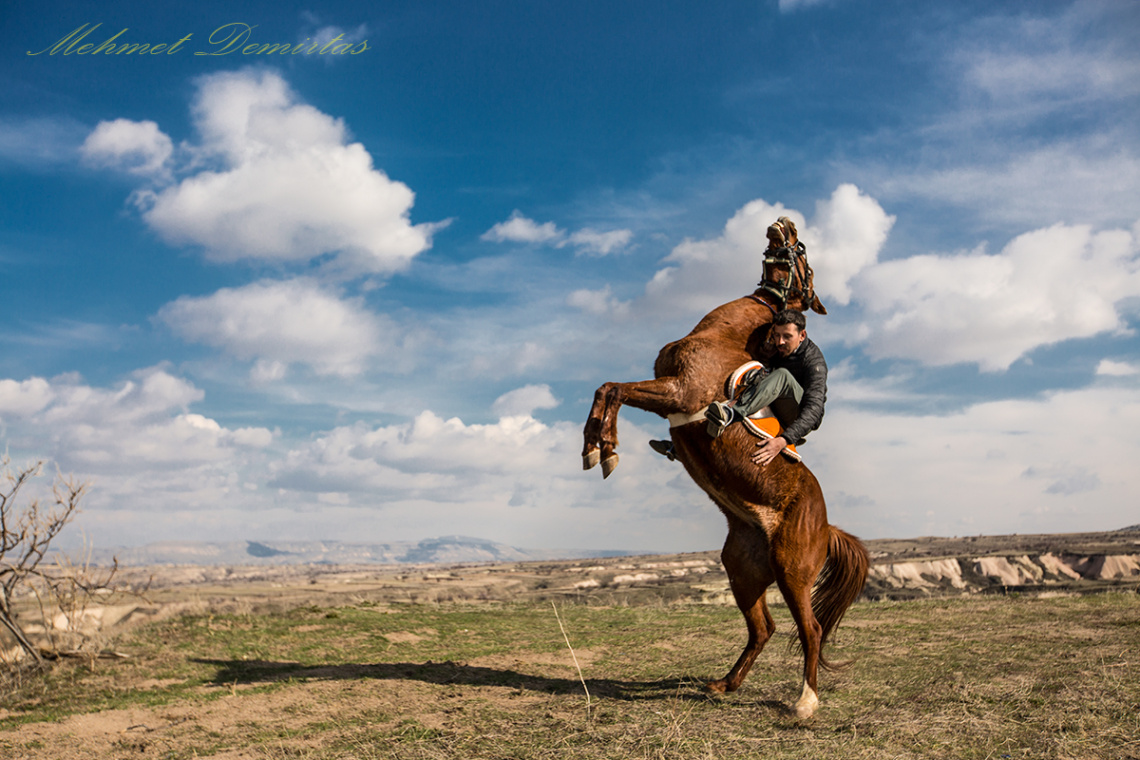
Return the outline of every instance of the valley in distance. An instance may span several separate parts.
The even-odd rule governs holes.
[[[597,604],[686,603],[734,604],[717,550],[678,554],[633,554],[623,551],[528,550],[471,537],[447,536],[415,542],[359,544],[331,541],[246,541],[226,543],[172,542],[92,552],[91,564],[108,565],[116,555],[121,567],[120,581],[137,588],[149,580],[151,600],[172,602],[191,597],[212,607],[306,604],[458,602],[555,600]],[[1064,534],[1030,534],[866,540],[873,564],[862,599],[903,599],[985,593],[1091,593],[1103,591],[1140,591],[1140,524],[1114,531]],[[772,603],[782,602],[774,588],[769,591]]]

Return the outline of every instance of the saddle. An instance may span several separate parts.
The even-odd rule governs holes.
[[[747,432],[760,438],[770,439],[779,435],[784,429],[769,407],[765,407],[742,421]],[[730,400],[735,400],[743,391],[742,380],[749,371],[764,367],[759,361],[749,361],[733,372],[726,381],[725,394]],[[668,421],[671,429],[695,422],[705,420],[705,413],[708,407],[704,407],[693,414],[679,413],[668,415]],[[802,462],[802,457],[796,450],[794,445],[789,443],[781,453],[796,462]]]
[[[782,426],[769,407],[765,407],[744,419],[743,423],[746,430],[757,437],[768,439],[778,436],[783,430]],[[749,361],[733,372],[726,381],[725,394],[731,400],[735,400],[743,391],[742,380],[747,373],[754,369],[763,368],[762,364],[757,361]],[[793,444],[790,443],[780,452],[797,462],[802,462],[802,456],[798,454]]]

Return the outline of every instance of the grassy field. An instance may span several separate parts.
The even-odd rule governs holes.
[[[833,642],[832,658],[855,660],[844,672],[821,674],[821,708],[814,719],[800,723],[788,708],[799,692],[801,659],[786,646],[793,627],[785,608],[774,609],[779,630],[741,691],[722,697],[705,696],[702,683],[725,673],[743,646],[744,628],[736,609],[709,605],[559,606],[558,613],[586,681],[583,685],[550,603],[500,604],[307,606],[277,612],[179,617],[135,629],[113,645],[129,659],[61,663],[44,679],[28,681],[0,702],[0,758],[19,758],[612,758],[1140,758],[1140,594],[1042,597],[981,597],[856,604]]]

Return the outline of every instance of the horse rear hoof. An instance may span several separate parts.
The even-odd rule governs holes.
[[[815,692],[805,683],[802,694],[799,700],[795,703],[794,708],[798,719],[803,720],[809,719],[813,716],[819,705],[819,699]]]
[[[601,455],[599,449],[594,449],[583,455],[583,470],[589,470],[598,465],[600,461]]]
[[[608,478],[611,473],[615,470],[619,462],[619,455],[614,454],[601,462],[603,478]]]

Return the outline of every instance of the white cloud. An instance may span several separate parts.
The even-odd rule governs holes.
[[[990,50],[973,50],[963,58],[968,64],[965,82],[992,97],[1001,99],[1050,97],[1070,101],[1074,99],[1085,102],[1107,97],[1113,99],[1140,93],[1140,64],[1134,59],[1112,57],[1103,49],[1087,51],[1037,49],[1002,52]],[[1010,33],[1010,39],[1017,39],[1018,35]]]
[[[565,232],[557,227],[553,222],[547,222],[540,224],[525,216],[517,208],[506,221],[497,223],[482,235],[480,239],[491,242],[511,242],[537,244],[556,243],[565,239]]]
[[[93,387],[74,374],[50,379],[32,378],[16,384],[37,389],[48,404],[35,403],[3,415],[4,444],[15,461],[46,460],[65,474],[91,486],[74,530],[61,538],[74,546],[80,534],[102,548],[174,539],[211,540],[233,535],[234,527],[246,522],[241,513],[254,509],[270,509],[276,505],[264,488],[265,460],[271,456],[276,433],[259,426],[229,427],[188,408],[204,399],[204,392],[159,366],[134,372],[129,379],[113,387]],[[0,398],[13,381],[0,380]]]
[[[856,277],[853,288],[867,315],[858,329],[858,338],[872,358],[911,358],[930,365],[976,362],[984,371],[1002,370],[1037,347],[1075,338],[1085,338],[1125,327],[1115,305],[1123,299],[1140,295],[1140,262],[1137,242],[1129,231],[1115,230],[1095,233],[1087,226],[1055,226],[1020,235],[995,256],[981,251],[950,255],[923,255],[876,264]]]
[[[851,299],[850,281],[861,271],[877,262],[878,254],[884,244],[895,221],[895,217],[888,215],[874,199],[861,193],[853,184],[841,184],[827,201],[816,202],[816,213],[811,226],[803,230],[800,236],[804,242],[815,274],[815,288],[825,305],[831,301],[846,305]]]
[[[317,45],[318,50],[323,48],[331,42],[336,41],[338,45],[345,44],[355,44],[365,39],[368,33],[367,25],[362,24],[350,31],[335,25],[330,25],[319,28],[310,37],[306,37],[304,42],[309,42],[308,49],[311,49],[313,42]]]
[[[1101,360],[1096,368],[1096,375],[1115,377],[1126,377],[1140,374],[1140,367],[1134,362],[1125,362],[1108,359]]]
[[[415,196],[405,184],[389,179],[373,162],[362,144],[349,142],[343,122],[299,101],[279,74],[269,71],[246,70],[202,76],[192,114],[202,143],[184,148],[196,158],[189,175],[173,186],[135,194],[145,221],[170,243],[202,245],[210,258],[222,261],[255,260],[302,262],[327,254],[339,254],[339,263],[351,273],[399,271],[416,255],[429,247],[436,225],[413,225],[408,218]]]
[[[395,328],[384,318],[367,311],[359,300],[342,298],[309,280],[299,279],[287,281],[263,281],[233,289],[223,289],[209,296],[197,297],[184,296],[162,307],[157,316],[184,339],[217,347],[240,359],[257,361],[251,375],[256,382],[267,382],[284,377],[288,364],[304,363],[321,375],[354,376],[363,371],[369,358],[378,354],[386,347]]]
[[[366,24],[361,24],[351,31],[334,24],[325,24],[316,14],[309,11],[304,11],[300,14],[304,22],[302,30],[298,36],[298,46],[302,46],[307,50],[311,50],[315,42],[318,51],[335,40],[337,45],[348,44],[354,45],[365,40],[370,30]],[[341,56],[331,55],[324,55],[319,57],[329,66]]]
[[[628,245],[633,235],[632,230],[622,229],[603,232],[586,227],[571,234],[568,239],[569,244],[578,247],[580,253],[585,253],[603,256],[622,249]]]
[[[627,247],[633,236],[632,231],[627,229],[600,231],[587,226],[569,234],[551,221],[539,223],[527,217],[516,208],[507,220],[497,223],[481,235],[482,240],[490,242],[509,242],[539,245],[549,245],[559,248],[569,245],[574,246],[579,254],[604,256]]]
[[[69,117],[43,118],[31,118],[25,119],[0,117],[0,159],[33,167],[75,162],[77,149],[88,134],[91,127]]]
[[[1131,138],[1112,134],[1081,138],[1059,139],[1044,147],[1032,148],[1011,147],[1002,141],[991,140],[1001,151],[980,162],[973,160],[913,173],[893,167],[880,168],[880,176],[874,183],[880,193],[891,198],[913,200],[916,196],[943,205],[953,205],[972,209],[982,221],[1022,225],[1046,224],[1058,220],[1073,223],[1116,224],[1135,219],[1136,207],[1135,199],[1140,193],[1140,158]],[[980,148],[967,154],[977,158]]]
[[[500,396],[492,405],[492,412],[501,418],[515,416],[529,416],[537,409],[550,409],[555,408],[561,403],[553,395],[549,386],[545,384],[539,385],[530,385],[510,391]]]
[[[86,139],[80,149],[82,156],[91,164],[124,170],[134,174],[146,176],[163,176],[169,171],[168,165],[174,150],[172,141],[152,120],[137,122],[125,119],[100,122]]]
[[[886,160],[868,177],[868,159],[842,167],[882,198],[913,204],[915,198],[970,209],[970,224],[1012,225],[1024,229],[1060,222],[1104,226],[1131,222],[1136,216],[1136,197],[1140,196],[1140,142],[1132,125],[1140,88],[1140,58],[1129,32],[1136,24],[1135,12],[1124,4],[1093,1],[1006,11],[999,9],[967,18],[941,45],[925,46],[936,58],[934,70],[944,77],[938,88],[957,92],[939,99],[944,106],[923,112],[910,135],[888,129],[867,156],[879,152],[893,157],[908,152],[914,160]]]
[[[778,8],[780,12],[785,14],[812,7],[824,4],[831,0],[779,0],[778,4]]]
[[[1140,423],[1140,388],[1096,387],[1052,393],[1036,399],[1011,399],[979,403],[953,414],[912,416],[844,405],[829,405],[823,425],[801,450],[822,483],[830,504],[852,504],[829,510],[829,519],[837,525],[873,536],[958,535],[974,533],[1039,533],[1113,529],[1135,523],[1135,462],[1140,453],[1134,431]]]
[[[708,312],[712,306],[752,293],[762,275],[763,252],[767,247],[766,230],[780,216],[789,216],[801,232],[805,227],[802,215],[779,204],[772,205],[762,200],[754,200],[742,207],[726,224],[720,237],[700,241],[686,240],[674,248],[664,261],[671,265],[656,272],[646,287],[646,295],[649,305],[671,310],[679,308],[689,312]]]
[[[597,471],[581,471],[581,430],[578,422],[546,425],[526,415],[505,416],[492,425],[465,424],[460,418],[445,419],[427,410],[408,423],[374,427],[363,424],[337,428],[293,450],[273,468],[277,475],[271,482],[287,500],[334,493],[342,501],[373,511],[375,522],[394,530],[406,525],[447,525],[447,532],[483,536],[492,525],[498,540],[529,546],[599,546],[598,536],[607,536],[606,542],[625,547],[716,545],[723,537],[723,519],[675,465],[652,453],[645,444],[651,434],[623,421],[621,431],[627,449],[618,474],[603,482]]]
[[[263,428],[227,429],[211,419],[188,411],[191,404],[201,401],[205,394],[188,382],[158,367],[134,372],[131,379],[111,389],[88,386],[72,375],[54,379],[31,378],[18,384],[10,380],[0,381],[0,403],[12,397],[6,392],[18,387],[34,389],[35,403],[7,404],[4,420],[12,447],[54,459],[65,472],[74,472],[82,479],[94,477],[104,484],[108,479],[124,486],[132,480],[148,478],[147,473],[207,465],[222,466],[238,449],[261,448],[271,443],[273,433]]]
[[[629,312],[629,302],[620,301],[613,295],[611,287],[608,285],[599,290],[581,289],[571,292],[567,298],[566,303],[570,306],[595,315],[605,315],[610,314],[623,315]]]
[[[845,304],[850,296],[850,280],[877,260],[878,254],[894,222],[894,217],[887,215],[875,200],[863,194],[853,185],[841,184],[830,198],[817,204],[815,219],[809,225],[799,211],[759,199],[749,202],[729,219],[720,237],[699,241],[687,240],[676,247],[664,261],[672,265],[657,272],[646,288],[648,302],[658,308],[674,309],[680,307],[692,312],[707,312],[712,304],[719,304],[752,292],[762,276],[763,253],[767,246],[766,229],[781,216],[787,216],[794,222],[807,249],[808,259],[816,273],[817,291],[826,306],[829,297]]]
[[[1110,3],[1076,2],[1051,18],[1046,9],[1036,14],[988,14],[971,24],[964,41],[955,46],[954,59],[964,68],[963,82],[966,87],[984,94],[1000,107],[1027,101],[1057,108],[1103,100],[1114,100],[1140,93],[1140,62],[1132,46],[1104,38],[1095,30],[1114,27],[1134,21],[1127,10],[1117,19],[1111,18],[1123,9]]]
[[[54,399],[54,393],[49,383],[43,378],[34,377],[20,382],[9,379],[0,380],[0,422],[4,419],[5,415],[26,416],[39,411],[47,406]]]

